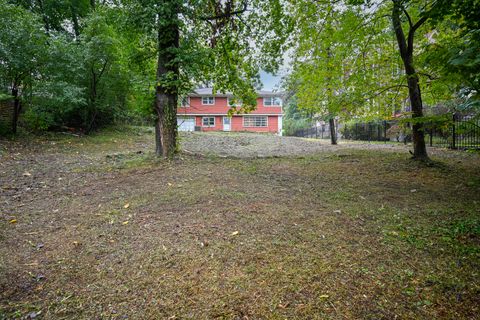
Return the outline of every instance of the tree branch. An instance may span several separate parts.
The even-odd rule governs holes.
[[[424,23],[425,23],[428,18],[429,17],[423,16],[422,18],[417,21],[414,25],[410,27],[408,35],[408,45],[407,43],[408,52],[411,53],[413,52],[413,48],[414,36],[416,30]]]
[[[230,11],[231,8],[229,6],[228,8],[225,12],[212,16],[202,17],[199,19],[207,21],[212,20],[219,20],[231,17],[232,16],[238,15],[243,13],[247,11],[248,4],[248,0],[244,0],[242,3],[242,8],[234,11]]]
[[[392,11],[392,22],[397,41],[399,48],[400,54],[405,63],[406,57],[407,59],[408,48],[403,30],[400,19],[401,4],[397,1],[393,0],[394,4]],[[413,33],[412,35],[412,43],[413,41]]]
[[[411,18],[409,14],[408,13],[408,12],[404,6],[401,6],[401,9],[407,18],[409,23],[410,29],[413,27],[413,23]]]

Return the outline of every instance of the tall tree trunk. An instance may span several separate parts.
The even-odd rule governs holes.
[[[400,0],[393,0],[394,4],[392,12],[392,23],[395,32],[400,53],[404,66],[407,77],[407,84],[409,92],[409,98],[411,106],[413,123],[412,126],[412,138],[414,150],[413,154],[413,158],[420,160],[428,160],[428,156],[425,142],[424,131],[424,127],[423,123],[415,120],[419,118],[423,117],[423,107],[419,82],[419,78],[414,67],[413,58],[413,43],[415,31],[426,21],[425,17],[419,20],[416,24],[412,24],[409,17],[408,18],[410,26],[408,36],[408,41],[405,37],[402,26],[400,17],[402,10],[402,4]]]
[[[155,109],[158,119],[158,130],[159,134],[156,138],[156,153],[160,152],[165,157],[172,157],[177,151],[177,123],[176,119],[178,92],[178,83],[179,69],[176,59],[176,50],[179,45],[179,31],[178,0],[169,0],[164,2],[165,9],[163,15],[159,17],[158,28],[158,52],[157,75],[157,80],[155,104]]]
[[[331,114],[329,114],[329,122],[330,138],[332,146],[337,144],[337,140],[335,124],[335,116]],[[327,89],[327,103],[329,111],[332,109],[331,102],[332,104],[332,97],[333,93],[331,81],[331,77],[329,75],[327,78],[327,84],[328,82]],[[330,46],[326,48],[327,56],[327,60],[329,64],[332,56],[332,52]]]
[[[18,94],[18,88],[17,84],[14,84],[12,88],[12,95],[14,98],[13,110],[12,125],[12,131],[15,135],[17,132],[17,125],[21,107],[20,100]]]
[[[337,139],[335,123],[335,119],[334,117],[330,117],[329,120],[330,133],[331,143],[333,145],[337,145]]]

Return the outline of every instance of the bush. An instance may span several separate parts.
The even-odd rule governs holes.
[[[38,132],[45,131],[55,126],[54,115],[48,112],[43,111],[39,110],[35,110],[34,108],[30,108],[24,113],[22,121],[27,130]]]

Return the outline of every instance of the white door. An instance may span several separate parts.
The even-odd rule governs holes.
[[[223,131],[231,131],[231,118],[229,117],[223,117]]]
[[[177,121],[178,131],[194,131],[195,127],[195,118],[191,117],[177,117]]]

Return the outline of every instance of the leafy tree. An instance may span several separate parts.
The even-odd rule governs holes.
[[[83,48],[70,40],[67,36],[57,33],[54,37],[49,38],[48,43],[45,49],[45,60],[39,71],[40,76],[32,84],[31,93],[25,102],[28,108],[25,111],[24,119],[28,127],[35,131],[39,131],[66,126],[74,126],[79,123],[81,111],[86,106],[85,89],[82,83],[82,76],[86,73],[83,62],[84,52]]]
[[[20,36],[16,41],[21,41],[20,45],[6,42],[4,47],[19,51],[20,55],[5,51],[6,63],[10,63],[7,59],[15,59],[25,64],[19,72],[26,80],[12,88],[19,87],[23,97],[22,102],[25,112],[25,122],[30,129],[39,130],[66,127],[81,128],[86,132],[111,123],[123,115],[128,108],[128,98],[132,91],[130,81],[132,73],[127,66],[126,50],[128,41],[115,26],[124,12],[114,6],[94,6],[94,1],[73,0],[60,2],[56,8],[50,1],[14,1],[19,4],[8,4],[8,9],[25,14],[26,26],[19,24],[23,20],[10,18],[1,20],[6,24],[18,27]],[[7,27],[0,32],[2,39],[15,40],[15,33]],[[13,86],[7,80],[15,77],[5,73],[1,76],[5,88]],[[71,6],[82,7],[81,13],[72,19]],[[42,41],[41,45],[31,44],[38,36]],[[13,69],[4,64],[5,70],[11,73]],[[36,24],[29,28],[28,22]],[[18,119],[19,107],[15,118]]]
[[[258,82],[258,75],[261,67],[266,70],[272,70],[278,66],[280,48],[285,36],[284,29],[289,27],[282,20],[282,7],[279,0],[222,1],[206,0],[168,0],[162,1],[137,0],[124,2],[129,12],[129,22],[155,39],[157,52],[156,85],[154,108],[156,116],[156,154],[169,157],[176,152],[176,112],[178,96],[189,91],[199,82],[213,82],[216,91],[229,91],[242,101],[242,107],[233,109],[232,112],[248,111],[255,108],[256,100],[255,86]],[[259,49],[252,46],[254,42],[261,45]]]
[[[70,34],[77,37],[80,35],[82,27],[82,21],[95,7],[96,0],[9,0],[7,1],[13,4],[18,5],[28,10],[40,18],[43,23],[46,33],[50,33],[54,31]]]
[[[284,109],[284,113],[283,118],[284,116],[283,129],[285,135],[292,135],[298,130],[305,129],[311,126],[312,118],[311,120],[311,115],[307,115],[304,110],[299,109],[296,96],[293,96],[285,100]]]
[[[115,112],[115,108],[126,104],[125,97],[125,92],[128,92],[129,81],[127,79],[127,73],[122,67],[122,40],[112,25],[107,18],[108,11],[99,8],[85,20],[85,27],[80,38],[80,44],[84,50],[84,56],[85,84],[87,95],[86,99],[87,101],[86,108],[83,109],[83,118],[84,123],[81,124],[85,129],[87,133],[98,126],[98,124],[111,123]]]
[[[12,131],[16,134],[18,120],[21,109],[21,99],[31,87],[32,83],[39,72],[40,67],[44,63],[47,38],[41,29],[41,25],[36,16],[21,8],[7,3],[3,0],[0,0],[0,29],[0,78],[2,82],[2,91],[10,93],[13,98],[14,104]]]
[[[312,101],[305,100],[311,105],[320,104],[316,109],[327,113],[340,112],[345,116],[378,115],[384,114],[401,103],[404,92],[408,94],[411,116],[412,131],[414,148],[413,155],[415,159],[424,160],[428,159],[424,138],[423,122],[427,120],[423,117],[424,100],[436,101],[434,95],[440,93],[441,98],[451,98],[452,91],[445,82],[440,85],[432,75],[425,61],[426,50],[440,21],[449,16],[457,21],[461,15],[476,17],[475,10],[478,6],[478,1],[472,0],[466,4],[462,1],[427,1],[420,3],[408,0],[374,1],[365,0],[329,1],[300,1],[289,1],[290,9],[296,20],[297,37],[301,40],[295,48],[296,60],[293,76],[300,92],[299,100],[304,96]],[[450,56],[444,65],[460,65],[470,83],[474,83],[476,61],[472,52],[464,47],[465,51],[456,50],[458,54],[463,54],[462,58]],[[422,91],[430,93],[427,97],[422,96]],[[396,46],[392,47],[392,35]],[[464,30],[473,30],[471,26]],[[462,13],[466,8],[469,13]]]
[[[480,60],[479,56],[480,48],[480,1],[476,0],[459,0],[449,1],[441,0],[431,13],[433,23],[438,25],[437,30],[427,48],[428,55],[426,56],[425,63],[432,69],[436,78],[446,85],[454,86],[455,91],[459,93],[458,96],[466,102],[461,104],[459,108],[466,109],[480,109]]]

